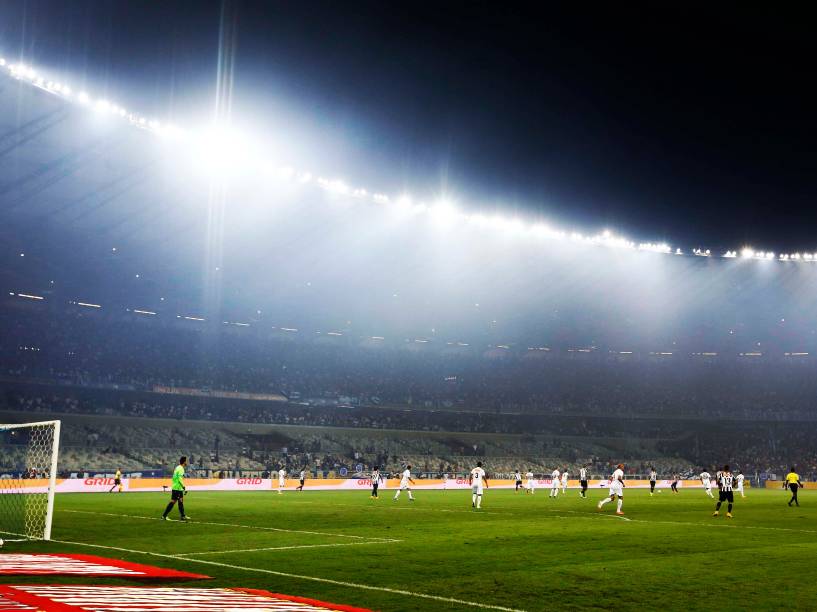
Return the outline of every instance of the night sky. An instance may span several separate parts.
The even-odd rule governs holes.
[[[326,134],[326,148],[336,151],[338,169],[354,184],[373,185],[394,193],[404,187],[413,192],[451,193],[467,207],[494,206],[542,215],[592,232],[608,226],[634,238],[732,249],[745,243],[785,251],[817,247],[811,224],[817,193],[817,95],[813,84],[817,42],[812,15],[700,4],[687,7],[561,5],[536,8],[484,2],[233,2],[82,2],[8,1],[0,4],[0,54],[99,82],[133,107],[183,122],[188,109],[210,105],[215,88],[220,26],[233,41],[235,111],[263,122],[281,106],[298,113],[310,134]]]

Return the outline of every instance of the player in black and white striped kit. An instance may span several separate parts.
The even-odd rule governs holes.
[[[651,467],[649,475],[650,495],[652,496],[654,493],[657,477],[657,473],[654,467]]]
[[[581,491],[580,489],[580,495],[583,499],[587,497],[586,493],[588,488],[587,470],[586,466],[582,466],[579,471]]]
[[[719,497],[713,517],[717,517],[722,504],[725,500],[728,504],[726,518],[732,518],[732,510],[734,501],[733,488],[735,481],[734,477],[730,470],[729,465],[725,465],[722,470],[717,472],[716,477],[719,490]]]
[[[371,484],[372,488],[371,499],[379,499],[378,491],[379,485],[383,478],[379,471],[379,466],[375,466],[372,472],[371,477]]]

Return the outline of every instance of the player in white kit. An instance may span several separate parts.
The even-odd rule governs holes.
[[[712,489],[711,476],[705,469],[699,476],[704,488],[705,492],[709,497],[714,499],[714,494],[713,496]]]
[[[531,470],[526,473],[526,493],[535,494],[535,482],[534,475]]]
[[[735,477],[737,488],[737,490],[740,494],[742,498],[745,498],[744,489],[744,476],[740,470],[738,470]]]
[[[399,497],[402,490],[406,490],[410,501],[414,501],[410,485],[414,483],[410,473],[411,465],[407,465],[405,470],[403,472],[401,478],[400,485],[394,496],[394,501],[397,501]]]
[[[566,494],[566,489],[568,485],[569,480],[568,479],[568,472],[565,470],[566,471],[562,472],[561,479],[561,488],[562,494]]]
[[[478,462],[476,467],[472,469],[469,478],[469,482],[472,488],[472,508],[480,509],[483,492],[483,487],[487,488],[488,486],[486,475],[484,470],[482,467],[482,462]]]
[[[559,492],[560,480],[560,472],[557,468],[552,472],[551,479],[551,491],[549,497],[557,497]]]
[[[286,470],[282,467],[278,472],[278,493],[281,494],[286,485]]]
[[[622,507],[623,503],[623,489],[625,486],[624,481],[623,464],[619,464],[610,479],[609,492],[609,496],[600,502],[597,506],[598,510],[602,510],[603,506],[607,503],[617,499],[617,515],[623,515]]]

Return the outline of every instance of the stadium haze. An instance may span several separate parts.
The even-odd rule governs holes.
[[[30,43],[6,49],[10,35],[0,27],[0,565],[0,609],[41,609],[28,587],[76,586],[54,610],[82,606],[81,585],[140,588],[93,592],[115,610],[162,593],[147,609],[219,609],[205,598],[264,606],[264,596],[284,598],[266,609],[529,612],[554,608],[627,610],[814,609],[817,605],[817,506],[813,499],[817,470],[817,253],[812,245],[753,246],[679,236],[641,237],[586,221],[581,228],[550,204],[495,205],[495,198],[445,179],[440,189],[373,159],[393,159],[364,130],[354,150],[313,113],[322,104],[268,98],[271,84],[236,71],[237,3],[223,2],[219,9],[215,99],[203,104],[181,92],[166,115],[159,79],[140,92],[125,73],[84,74],[66,58],[32,57]],[[257,93],[267,111],[254,118],[248,98]]]

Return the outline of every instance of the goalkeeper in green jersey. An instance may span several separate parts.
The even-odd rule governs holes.
[[[174,470],[172,478],[171,495],[171,500],[168,504],[162,516],[162,520],[166,520],[174,505],[178,502],[179,513],[182,521],[189,520],[185,513],[183,497],[186,493],[186,488],[184,484],[185,468],[187,461],[186,455],[180,458],[179,464]]]

